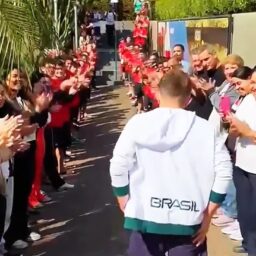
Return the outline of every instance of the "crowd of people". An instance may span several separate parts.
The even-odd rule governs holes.
[[[5,76],[0,84],[0,241],[1,245],[0,256],[7,250],[28,248],[29,243],[40,239],[41,235],[30,228],[29,215],[37,212],[51,199],[41,188],[44,180],[57,191],[73,189],[74,185],[66,182],[64,176],[67,172],[64,161],[70,157],[70,147],[73,142],[78,140],[73,134],[74,130],[80,127],[81,122],[85,121],[86,115],[86,106],[91,94],[91,89],[95,88],[95,71],[97,58],[96,43],[91,36],[83,42],[80,48],[68,54],[57,50],[46,50],[38,68],[30,76],[19,67],[15,67]]]
[[[138,12],[133,33],[130,37],[121,40],[118,48],[121,61],[122,80],[129,89],[127,94],[131,101],[131,105],[136,106],[138,114],[157,109],[159,105],[160,84],[174,71],[181,71],[188,76],[191,83],[191,92],[184,104],[183,108],[208,121],[215,129],[217,138],[227,147],[233,167],[233,178],[229,183],[226,196],[220,207],[212,218],[212,224],[222,228],[221,231],[233,240],[242,241],[241,246],[234,247],[234,252],[242,253],[246,251],[250,255],[256,255],[256,224],[255,220],[256,214],[256,168],[254,158],[256,147],[255,141],[256,129],[256,119],[254,114],[256,83],[256,68],[245,66],[243,58],[236,54],[230,54],[220,62],[216,50],[211,45],[205,44],[190,51],[190,62],[184,59],[185,47],[178,42],[173,48],[169,57],[161,57],[157,52],[147,53],[147,43],[149,20],[142,12]],[[112,182],[115,182],[115,170],[112,170]],[[114,152],[113,162],[115,163],[115,152],[118,156],[117,148]],[[145,129],[153,129],[149,124]],[[198,134],[198,143],[200,143],[200,134]],[[156,138],[147,138],[153,142]],[[127,141],[127,145],[133,146]],[[118,149],[122,146],[117,144]],[[138,130],[133,131],[138,134]],[[121,160],[119,164],[123,166]],[[137,226],[138,230],[142,230]]]
[[[88,37],[92,37],[95,41],[99,43],[101,38],[101,22],[104,22],[105,24],[106,35],[107,41],[109,47],[114,47],[115,45],[115,37],[114,33],[115,29],[115,22],[117,19],[117,14],[115,11],[115,6],[111,5],[108,11],[104,12],[104,13],[97,10],[96,9],[91,12],[86,12],[85,18],[84,19],[81,24],[80,29],[81,33],[80,34],[79,45],[81,46],[86,39]]]

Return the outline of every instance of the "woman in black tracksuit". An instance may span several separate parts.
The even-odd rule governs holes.
[[[12,105],[16,110],[18,112],[27,117],[29,127],[23,131],[24,138],[30,145],[29,149],[23,152],[18,152],[14,157],[14,164],[13,168],[14,180],[14,187],[13,206],[10,225],[4,236],[6,243],[6,248],[8,249],[18,241],[21,242],[24,249],[27,245],[26,241],[29,237],[31,232],[28,226],[28,217],[27,213],[28,205],[28,200],[31,190],[34,177],[36,137],[35,134],[37,127],[42,127],[46,124],[48,117],[48,111],[44,110],[36,113],[34,103],[30,95],[32,95],[30,91],[22,84],[21,73],[18,69],[13,69],[7,78],[6,83],[7,91],[11,101]]]

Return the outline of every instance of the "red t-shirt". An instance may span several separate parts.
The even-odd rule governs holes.
[[[131,60],[132,69],[138,68],[136,69],[138,69],[142,69],[143,65],[143,63],[139,58],[138,60],[138,56],[136,53]],[[136,72],[133,71],[131,75],[132,75],[132,79],[135,84],[141,83],[142,81],[142,75],[140,71],[141,70],[139,70]]]
[[[126,46],[126,43],[124,42],[120,42],[118,49],[118,51],[121,55],[124,51]]]
[[[132,72],[132,79],[134,83],[134,84],[138,84],[142,82],[142,77],[140,72]]]
[[[135,45],[142,46],[144,46],[146,44],[147,34],[148,33],[147,30],[148,29],[142,28],[138,29],[136,31],[136,38],[135,36],[134,41]]]
[[[140,36],[146,38],[148,37],[148,30],[145,28],[141,28],[140,31]]]
[[[150,23],[149,19],[143,19],[145,20],[141,20],[142,26],[145,27],[149,27]]]
[[[129,50],[125,50],[124,55],[123,53],[124,63],[125,61],[124,65],[124,69],[126,73],[130,73],[132,70],[132,66],[130,62],[131,62],[132,56],[131,52]]]
[[[64,124],[70,121],[70,108],[69,104],[62,105],[62,108],[57,112],[51,112],[51,122],[49,124],[50,127],[59,128],[63,127]]]
[[[140,34],[140,29],[139,28],[135,28],[133,32],[133,38],[137,38]]]
[[[150,86],[148,85],[144,85],[143,87],[143,91],[144,95],[148,97],[150,99],[154,99],[155,97],[155,96],[152,91]]]
[[[68,122],[70,122],[71,116],[71,112],[70,114],[71,108],[74,108],[78,106],[80,102],[80,99],[78,94],[76,94],[72,100],[72,101],[68,103],[62,104],[62,108],[59,111],[55,112],[51,112],[51,121],[49,124],[50,127],[59,128],[63,127],[64,124]]]
[[[80,74],[83,74],[87,72],[88,70],[89,72],[90,65],[88,63],[84,63],[82,67],[81,68]]]
[[[56,92],[60,90],[61,88],[61,83],[64,81],[61,79],[53,79],[52,77],[51,82],[51,88],[53,92]]]
[[[75,74],[68,70],[65,71],[66,77],[66,79],[69,79],[75,75]]]

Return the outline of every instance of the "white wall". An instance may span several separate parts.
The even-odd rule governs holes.
[[[232,53],[240,55],[245,61],[245,65],[252,67],[256,66],[256,12],[252,13],[246,13],[236,14],[232,15],[234,24],[233,25],[233,30],[232,49]]]

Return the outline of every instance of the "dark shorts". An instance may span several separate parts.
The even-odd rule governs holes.
[[[125,80],[129,82],[131,82],[131,77],[130,73],[125,72]]]
[[[94,34],[96,37],[100,37],[101,35],[101,28],[99,27],[94,27]]]
[[[53,137],[54,147],[56,148],[60,148],[64,149],[70,146],[71,144],[71,134],[70,125],[71,124],[67,123],[62,126],[64,127],[52,128],[53,133]]]
[[[129,256],[167,256],[165,255],[172,256],[207,256],[207,248],[206,241],[202,246],[196,247],[192,242],[192,236],[181,236],[167,235],[145,234],[140,233],[135,231],[131,233],[129,246],[128,253]]]
[[[79,92],[80,106],[86,104],[88,100],[89,98],[90,100],[91,93],[91,89],[89,88],[82,88]]]
[[[153,101],[149,98],[146,96],[144,96],[144,100],[143,105],[144,103],[144,109],[148,111],[148,110],[152,110],[153,106]]]
[[[142,98],[144,94],[143,95],[143,91],[142,84],[138,83],[140,84],[135,84],[134,89],[135,94],[137,98]]]

